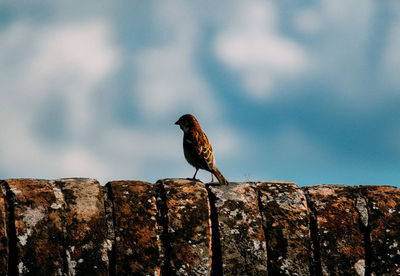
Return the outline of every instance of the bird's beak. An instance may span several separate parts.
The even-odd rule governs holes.
[[[175,122],[175,125],[179,125],[179,120]]]

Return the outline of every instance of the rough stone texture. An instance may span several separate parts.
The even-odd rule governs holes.
[[[400,275],[400,192],[398,188],[385,186],[361,186],[362,194],[367,203],[368,213],[368,222],[369,226],[372,252],[371,253],[371,271],[372,275]]]
[[[360,217],[356,208],[357,190],[355,187],[340,185],[318,185],[304,188],[308,201],[309,206],[316,220],[318,234],[317,235],[322,275],[364,275],[365,269],[364,235],[360,230]]]
[[[113,204],[112,200],[113,198],[110,185],[106,184],[108,185],[102,187],[103,191],[104,207],[106,224],[107,240],[107,251],[109,266],[109,275],[116,275],[116,257],[115,244],[116,240],[115,237]]]
[[[63,267],[63,233],[61,217],[61,207],[58,203],[54,194],[51,181],[44,180],[24,179],[12,179],[4,181],[8,191],[11,195],[9,204],[14,206],[13,211],[15,220],[16,242],[16,251],[17,259],[13,261],[17,266],[17,270],[19,274],[24,275],[28,274],[33,275],[54,275],[59,274],[65,271]],[[15,267],[10,268],[12,272]]]
[[[157,213],[156,200],[154,194],[154,185],[146,182],[136,181],[114,181],[107,184],[108,190],[111,195],[111,199],[113,203],[114,214],[115,244],[115,269],[117,275],[160,275],[160,242],[157,230],[157,220],[156,222]]]
[[[138,181],[112,181],[103,189],[95,179],[63,179],[57,180],[13,179],[0,182],[0,275],[211,275],[345,275],[400,275],[400,189],[386,186],[363,186],[321,185],[299,189],[294,183],[284,182],[232,183],[226,187],[180,179],[162,179],[155,185]]]
[[[263,218],[263,223],[266,235],[268,258],[268,272],[272,275],[310,275],[310,265],[312,256],[310,239],[309,218],[309,211],[303,191],[295,183],[289,182],[262,182],[257,184],[257,188],[260,196],[260,201]]]
[[[222,258],[222,267],[224,275],[267,275],[267,258],[265,240],[265,236],[262,225],[262,218],[259,210],[257,193],[254,185],[247,183],[230,183],[229,185],[219,186],[208,186],[211,193],[215,195],[215,205],[219,222],[218,227],[220,239]]]
[[[165,194],[163,195],[167,209],[168,225],[168,234],[165,241],[169,243],[168,251],[171,268],[172,273],[179,275],[205,275],[210,272],[211,262],[210,256],[211,236],[211,228],[209,220],[208,201],[208,196],[207,191],[203,183],[182,179],[166,179],[158,182],[157,184]]]
[[[103,191],[96,179],[76,178],[60,179],[55,181],[54,191],[57,198],[63,205],[63,216],[65,231],[65,245],[66,263],[70,275],[108,275],[108,258],[107,249],[111,246],[111,242],[107,240],[106,225],[104,206]]]
[[[0,275],[7,275],[8,267],[8,254],[9,256],[8,247],[7,222],[6,201],[5,203],[6,194],[6,190],[4,186],[4,183],[0,183]]]

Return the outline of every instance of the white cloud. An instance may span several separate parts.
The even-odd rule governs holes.
[[[103,178],[110,176],[110,171],[109,162],[104,162],[106,161],[99,156],[90,151],[83,145],[69,148],[65,148],[60,156],[63,157],[57,160],[52,160],[58,163],[59,171],[60,169],[63,171],[57,172],[62,174],[66,177],[76,176],[80,177]]]
[[[69,130],[76,133],[83,131],[87,128],[94,114],[91,109],[91,101],[96,90],[96,86],[107,76],[113,72],[118,64],[118,57],[114,50],[114,46],[110,44],[110,30],[105,22],[99,20],[77,24],[48,27],[36,26],[28,22],[17,22],[2,34],[0,61],[8,60],[13,57],[8,63],[2,62],[0,78],[3,84],[3,95],[7,95],[7,99],[1,102],[5,105],[12,106],[13,110],[8,112],[39,114],[48,97],[52,95],[58,95],[64,99],[69,112]],[[36,118],[31,116],[32,120]]]
[[[393,87],[398,93],[400,90],[400,79],[399,77],[400,59],[400,4],[397,3],[397,5],[392,7],[397,13],[393,20],[388,32],[388,36],[384,53],[382,61],[382,70],[384,77],[384,81],[389,87]]]
[[[276,8],[273,2],[257,1],[249,1],[238,4],[231,18],[231,22],[217,35],[215,42],[215,54],[224,64],[241,75],[245,88],[250,95],[256,98],[263,98],[272,95],[276,84],[281,79],[296,75],[303,71],[307,67],[308,57],[303,48],[294,41],[280,35],[276,29],[277,21],[278,21]]]
[[[162,131],[154,135],[154,130],[147,128],[132,128],[112,127],[103,136],[99,138],[101,143],[106,146],[107,151],[126,160],[131,159],[133,156],[140,162],[147,159],[161,159],[165,160],[172,159],[176,159],[181,156],[176,151],[181,148],[181,135],[180,130],[171,128],[171,131],[167,132]]]
[[[312,34],[319,33],[323,27],[323,23],[319,13],[318,13],[313,9],[305,9],[300,11],[299,11],[295,17],[294,18],[294,22],[293,22],[296,29],[305,34]]]
[[[92,102],[95,96],[97,86],[115,71],[119,62],[116,47],[112,44],[111,31],[104,20],[92,20],[85,22],[47,26],[38,25],[31,22],[16,22],[2,31],[0,46],[0,79],[2,83],[2,88],[0,105],[1,115],[0,122],[4,134],[0,136],[0,144],[2,155],[1,166],[8,174],[18,177],[30,176],[35,177],[58,177],[62,174],[79,175],[91,173],[95,174],[104,171],[104,165],[101,160],[96,161],[96,153],[90,152],[82,137],[94,130],[91,124],[96,120]],[[45,142],[35,128],[44,115],[43,110],[48,103],[48,99],[55,95],[61,98],[66,108],[66,132],[70,135],[68,141],[60,147],[56,147]],[[51,121],[51,117],[45,119]]]
[[[322,12],[322,18],[332,26],[337,27],[343,30],[353,30],[354,28],[366,30],[370,21],[371,16],[375,6],[374,1],[368,0],[351,0],[347,1],[345,0],[331,1],[327,0],[323,0],[317,7],[321,8],[320,12]]]
[[[217,112],[217,105],[213,99],[208,86],[194,66],[192,42],[185,37],[181,37],[167,46],[146,50],[138,56],[136,66],[136,71],[137,85],[135,88],[135,101],[139,100],[136,104],[141,109],[144,116],[152,119],[156,119],[167,115],[176,114],[177,110],[186,110],[196,114],[200,114],[204,117],[213,117]]]
[[[370,50],[373,46],[371,42],[376,39],[373,35],[374,25],[373,27],[375,13],[376,11],[374,1],[368,0],[342,0],[334,1],[324,0],[315,3],[316,4],[298,12],[295,16],[294,23],[301,23],[296,27],[304,36],[309,37],[310,35],[317,34],[317,36],[310,36],[314,39],[308,50],[311,54],[309,76],[318,80],[318,82],[323,82],[335,91],[341,102],[364,101],[377,102],[373,95],[366,95],[365,83],[370,79],[368,66],[370,66]],[[366,105],[362,104],[350,104],[351,108],[356,108]],[[361,92],[364,96],[360,97]]]
[[[32,83],[36,89],[34,99],[41,101],[50,94],[57,93],[61,95],[65,99],[68,110],[68,128],[76,135],[86,131],[93,122],[95,114],[91,103],[96,93],[96,86],[100,83],[115,70],[119,62],[117,54],[115,51],[115,46],[111,44],[111,31],[106,23],[102,21],[94,21],[71,25],[64,26],[48,30],[44,30],[39,37],[38,48],[40,49],[31,62],[28,67],[28,81]]]
[[[213,92],[203,77],[196,65],[196,54],[200,29],[199,25],[198,18],[192,14],[190,5],[185,2],[179,2],[179,5],[173,5],[172,9],[169,2],[169,5],[161,4],[155,7],[156,20],[160,27],[165,32],[169,34],[167,38],[160,42],[156,45],[138,53],[134,59],[136,71],[134,92],[135,103],[141,110],[144,116],[151,119],[159,119],[169,115],[175,115],[184,112],[197,114],[203,118],[212,118],[218,115],[219,105],[213,96]],[[171,16],[171,8],[174,16]]]
[[[111,31],[106,23],[101,21],[93,21],[72,25],[62,26],[61,28],[51,29],[43,33],[40,38],[41,50],[33,64],[33,66],[39,74],[38,79],[44,75],[53,73],[55,68],[62,68],[63,71],[72,71],[86,79],[88,82],[97,80],[115,69],[116,61],[116,55],[110,41],[110,33]]]

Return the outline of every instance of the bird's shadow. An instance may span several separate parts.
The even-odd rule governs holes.
[[[184,178],[187,180],[197,182],[203,183],[206,187],[213,186],[220,186],[222,185],[218,182],[211,182],[205,183],[200,180],[201,179],[188,178]]]
[[[209,183],[204,183],[206,187],[206,188],[211,187],[218,187],[222,185],[218,182],[211,182]]]

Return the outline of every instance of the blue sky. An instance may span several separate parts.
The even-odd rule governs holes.
[[[182,149],[182,132],[174,123],[181,114],[191,113],[196,116],[213,145],[217,165],[229,181],[290,180],[303,186],[323,183],[400,185],[400,2],[363,0],[274,1],[175,1],[0,1],[0,122],[2,129],[0,136],[0,174],[2,178],[22,177],[49,178],[80,176],[98,178],[104,185],[108,180],[133,179],[154,182],[160,178],[175,177],[191,177],[195,171],[184,159]],[[210,180],[209,173],[202,172],[198,175],[205,183]]]

